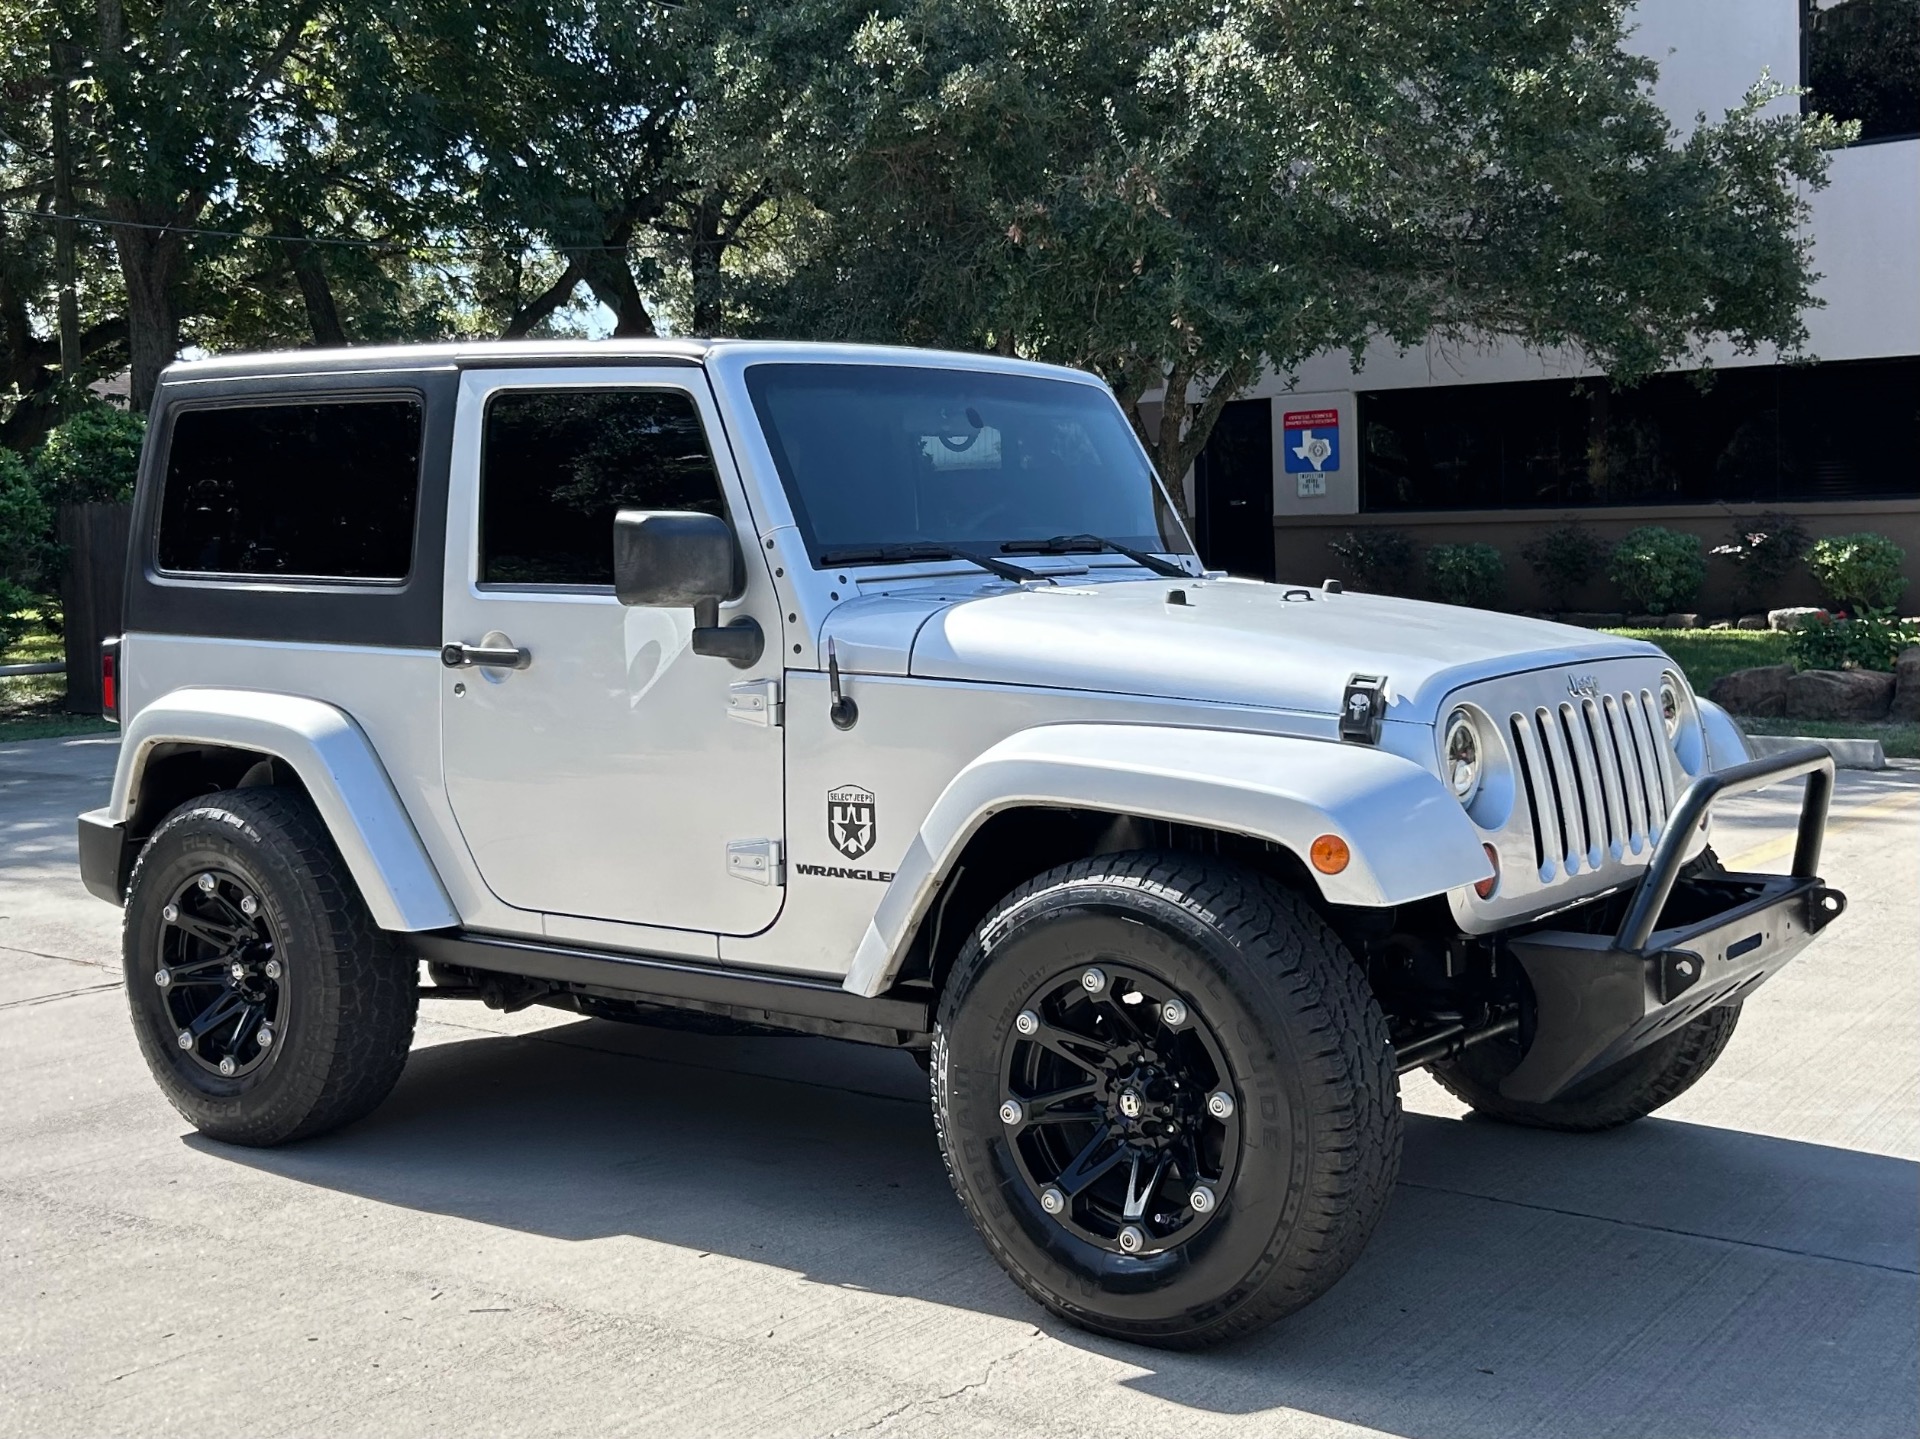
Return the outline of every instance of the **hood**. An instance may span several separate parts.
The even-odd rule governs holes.
[[[974,592],[899,592],[856,600],[830,615],[826,634],[838,635],[843,666],[929,678],[1131,694],[1327,715],[1337,715],[1347,681],[1356,673],[1386,677],[1390,720],[1430,723],[1447,695],[1462,685],[1498,675],[1626,656],[1658,656],[1654,646],[1548,621],[1411,600],[1233,580],[1168,580],[1099,582]]]

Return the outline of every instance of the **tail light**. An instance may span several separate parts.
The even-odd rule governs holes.
[[[118,723],[118,658],[121,642],[117,636],[102,641],[100,662],[101,670],[101,701],[103,718]]]

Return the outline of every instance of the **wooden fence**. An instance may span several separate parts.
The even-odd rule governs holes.
[[[131,506],[124,503],[87,503],[61,506],[57,519],[57,537],[67,553],[60,587],[64,616],[68,710],[97,713],[101,708],[100,644],[105,638],[121,633]]]

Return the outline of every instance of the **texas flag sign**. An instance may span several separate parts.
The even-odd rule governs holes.
[[[1310,472],[1317,473],[1340,469],[1340,460],[1338,411],[1331,409],[1283,413],[1284,470],[1290,473]]]

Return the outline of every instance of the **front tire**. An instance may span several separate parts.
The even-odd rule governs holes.
[[[1403,1128],[1396,1073],[1384,1018],[1353,958],[1307,903],[1265,876],[1185,855],[1132,854],[1075,861],[1026,883],[1000,903],[966,943],[941,1000],[931,1068],[936,1121],[952,1184],[994,1257],[1033,1298],[1071,1323],[1114,1337],[1172,1347],[1198,1347],[1252,1332],[1312,1301],[1351,1267],[1379,1219],[1397,1174]]]
[[[374,923],[336,848],[307,798],[293,789],[261,787],[211,794],[178,807],[148,838],[134,870],[123,922],[123,965],[134,1028],[149,1068],[169,1101],[201,1133],[230,1143],[269,1146],[322,1133],[360,1118],[381,1103],[399,1077],[411,1042],[418,1000],[415,965]]]

